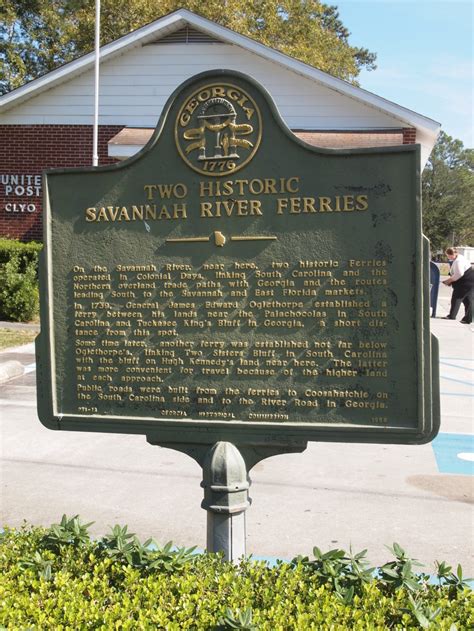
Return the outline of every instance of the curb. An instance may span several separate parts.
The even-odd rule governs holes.
[[[23,375],[25,370],[23,365],[17,361],[8,361],[0,365],[0,383],[3,383],[9,380]]]
[[[20,354],[30,354],[35,355],[35,343],[33,340],[32,342],[21,344],[18,346],[10,346],[0,350],[0,359],[1,361],[2,355],[19,353]],[[12,361],[14,360],[9,360]]]

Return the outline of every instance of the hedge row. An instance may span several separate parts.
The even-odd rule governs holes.
[[[35,242],[25,243],[8,239],[0,239],[0,319],[27,322],[38,316],[39,306],[38,275],[38,266],[39,254],[43,245]]]
[[[427,628],[456,631],[474,628],[474,596],[463,579],[460,566],[455,572],[443,562],[436,567],[437,584],[429,584],[427,575],[414,572],[415,564],[396,543],[391,550],[395,559],[377,569],[368,567],[364,552],[354,554],[335,549],[323,554],[317,547],[313,550],[314,558],[298,557],[289,563],[279,562],[273,567],[246,559],[236,566],[223,561],[219,555],[194,553],[194,549],[173,549],[170,543],[160,548],[150,540],[142,544],[126,527],[117,526],[99,541],[91,539],[78,517],[68,518],[64,516],[61,522],[48,529],[26,526],[19,530],[6,530],[0,538],[0,624],[10,631],[24,629],[116,629],[133,630],[164,629],[171,631],[190,629],[319,630],[375,630]]]

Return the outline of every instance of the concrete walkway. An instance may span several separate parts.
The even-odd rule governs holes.
[[[472,433],[474,360],[472,346],[474,327],[441,319],[449,310],[450,289],[441,286],[437,318],[430,321],[440,343],[442,425],[440,433],[432,444],[420,446],[337,444],[311,443],[303,454],[273,457],[257,465],[252,471],[252,505],[247,514],[247,550],[256,556],[290,558],[298,554],[311,554],[314,544],[322,548],[369,549],[368,557],[376,565],[391,558],[384,545],[397,542],[432,569],[435,559],[463,565],[466,576],[473,576],[473,466],[474,450]],[[19,526],[23,520],[44,525],[59,521],[62,514],[79,514],[87,521],[94,521],[93,534],[102,535],[115,523],[126,524],[142,538],[153,536],[161,543],[171,540],[180,545],[205,547],[206,516],[202,508],[201,470],[193,460],[177,452],[149,446],[143,437],[48,431],[36,419],[36,398],[34,344],[0,352],[0,366],[12,360],[21,364],[23,373],[0,385],[1,449],[2,455],[0,524]]]
[[[35,370],[34,361],[34,342],[16,347],[10,347],[4,350],[0,351],[0,385],[12,379],[23,375],[27,371]],[[30,331],[34,333],[40,333],[40,323],[23,323],[0,321],[0,329],[14,330],[19,331]]]

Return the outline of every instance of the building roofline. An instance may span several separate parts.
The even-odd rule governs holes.
[[[178,9],[105,45],[100,48],[100,58],[102,62],[124,53],[126,49],[135,47],[154,39],[161,33],[165,35],[189,25],[228,43],[233,44],[289,69],[305,78],[310,79],[345,96],[388,114],[405,124],[421,129],[435,140],[439,132],[440,123],[341,79],[337,78],[245,36],[185,9]],[[92,68],[94,63],[94,52],[90,52],[0,97],[0,112],[8,110],[13,106]]]

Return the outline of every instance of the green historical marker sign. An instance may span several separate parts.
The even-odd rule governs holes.
[[[115,166],[48,171],[45,182],[45,250],[42,268],[42,331],[38,343],[38,396],[40,420],[51,429],[145,434],[154,441],[188,443],[293,444],[317,440],[420,444],[433,438],[439,427],[438,357],[436,340],[429,333],[428,247],[421,233],[419,151],[416,146],[341,151],[318,149],[299,141],[283,124],[268,94],[252,80],[233,71],[204,73],[183,84],[170,98],[150,143],[135,157]]]

